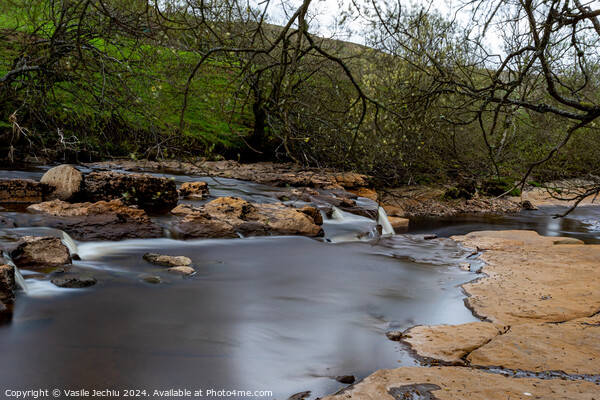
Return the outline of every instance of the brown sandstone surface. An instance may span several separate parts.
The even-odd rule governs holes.
[[[586,400],[598,399],[600,391],[599,385],[586,381],[568,381],[556,379],[545,380],[534,378],[512,378],[501,375],[463,367],[442,367],[422,368],[415,367],[390,370],[380,370],[366,378],[362,381],[336,395],[327,397],[322,400],[378,400],[419,399],[460,400],[551,399],[561,399]]]

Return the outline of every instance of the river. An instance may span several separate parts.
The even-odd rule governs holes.
[[[294,393],[310,390],[313,398],[335,392],[343,386],[334,379],[340,375],[355,375],[359,380],[378,369],[419,365],[401,345],[386,338],[385,331],[402,330],[418,324],[459,324],[478,320],[464,307],[460,284],[475,279],[478,275],[458,268],[458,263],[480,264],[447,236],[485,229],[533,229],[546,236],[574,236],[590,243],[600,243],[600,212],[597,207],[582,207],[566,219],[551,218],[560,208],[550,208],[500,216],[462,215],[453,217],[413,219],[408,233],[378,238],[373,235],[374,221],[343,212],[324,222],[325,238],[273,237],[179,241],[167,238],[102,242],[75,242],[81,260],[75,261],[69,271],[97,278],[98,285],[85,289],[60,289],[48,282],[52,272],[42,277],[24,270],[29,290],[18,294],[12,319],[0,325],[0,389],[118,390],[141,389],[151,397],[155,390],[218,390],[269,391],[271,395],[257,398],[285,400]],[[273,194],[284,189],[228,179],[200,178],[208,182],[213,196],[235,195],[254,202],[277,201]],[[188,278],[163,273],[164,268],[146,263],[141,256],[147,251],[191,257],[198,273]],[[37,219],[21,208],[9,208],[0,212],[20,221],[20,228],[0,230],[0,242],[16,234],[61,234],[55,229],[26,227]],[[41,168],[27,171],[0,171],[1,176],[39,179],[45,170]],[[160,274],[164,283],[155,286],[142,281],[143,275]],[[200,179],[167,174],[179,183]],[[440,239],[424,240],[424,233],[438,235]]]

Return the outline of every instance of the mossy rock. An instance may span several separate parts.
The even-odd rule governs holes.
[[[521,190],[517,188],[512,189],[514,185],[513,181],[507,178],[501,178],[497,179],[493,179],[487,180],[481,183],[480,189],[481,193],[487,196],[496,197],[501,195],[505,193],[510,190],[508,195],[513,196],[520,196]]]

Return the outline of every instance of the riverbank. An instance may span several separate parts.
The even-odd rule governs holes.
[[[486,263],[482,270],[484,277],[462,286],[467,295],[465,303],[483,321],[460,325],[416,326],[404,332],[401,339],[429,368],[403,368],[379,371],[341,393],[325,399],[395,399],[399,397],[430,399],[515,399],[520,398],[565,399],[595,399],[600,392],[600,315],[600,273],[599,269],[600,245],[587,245],[570,238],[543,237],[532,231],[484,231],[453,238],[467,247],[484,253],[478,257]]]

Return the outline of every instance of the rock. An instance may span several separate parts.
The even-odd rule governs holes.
[[[101,201],[94,203],[69,203],[58,200],[29,206],[28,210],[43,214],[49,218],[42,220],[44,225],[61,229],[68,233],[73,239],[82,241],[117,240],[132,238],[151,238],[162,237],[162,228],[151,221],[147,214],[142,210],[128,207],[118,200],[114,200],[109,202]]]
[[[40,181],[43,184],[47,185],[51,190],[46,197],[46,200],[52,200],[57,199],[65,201],[71,201],[78,200],[82,194],[84,187],[84,177],[81,171],[71,165],[60,165],[49,170],[44,174]]]
[[[405,218],[396,217],[392,217],[388,216],[388,219],[393,229],[400,229],[407,228],[409,224],[409,219]]]
[[[210,194],[208,184],[207,182],[199,181],[197,182],[186,182],[181,185],[179,191],[179,195],[184,198],[189,199],[193,199],[198,200],[207,198]]]
[[[14,262],[19,268],[32,269],[68,265],[72,264],[71,257],[68,249],[59,238],[50,236],[45,237],[25,236],[20,239],[15,248],[11,250],[11,256]]]
[[[544,379],[540,378],[515,378],[480,370],[461,367],[433,367],[429,368],[409,367],[377,371],[360,382],[338,394],[323,398],[323,400],[362,400],[431,399],[479,400],[534,399],[554,400],[575,399],[593,399],[598,397],[598,386],[593,382],[578,380]]]
[[[600,292],[594,288],[600,287],[600,276],[597,268],[600,257],[600,245],[555,245],[556,237],[544,237],[532,231],[510,231],[475,231],[465,236],[453,237],[467,247],[488,250],[478,257],[487,264],[483,270],[488,276],[462,286],[471,295],[464,301],[479,316],[486,317],[491,321],[507,325],[534,320],[540,322],[559,322],[589,316],[591,310],[596,310],[600,301]],[[551,299],[543,299],[544,295],[550,295]]]
[[[288,400],[303,400],[311,396],[311,391],[306,391],[304,392],[300,392],[293,395],[288,398]]]
[[[171,179],[144,174],[136,173],[131,174],[112,171],[90,172],[85,178],[85,195],[87,200],[93,202],[114,200],[118,199],[123,201],[124,204],[131,205],[137,205],[146,209],[171,209],[177,205],[178,195],[175,182]]]
[[[198,212],[202,211],[202,207],[197,207],[187,204],[179,204],[169,212],[174,215],[186,215],[190,214],[194,212]]]
[[[494,338],[484,345],[471,352],[467,358],[471,365],[494,366],[500,365],[505,368],[532,371],[562,371],[568,374],[581,375],[600,375],[600,344],[598,340],[600,336],[600,317],[581,319],[560,324],[529,323],[525,324],[512,325],[509,332]],[[483,325],[490,325],[483,323],[479,323]]]
[[[83,288],[92,286],[96,284],[97,280],[91,277],[66,277],[53,279],[50,281],[55,285],[62,288]]]
[[[574,238],[565,237],[561,237],[553,240],[554,245],[581,245],[585,244],[585,242],[581,240]]]
[[[431,358],[456,365],[462,365],[465,363],[463,358],[474,350],[484,345],[494,338],[507,332],[510,327],[497,324],[477,322],[458,325],[417,326],[408,330],[406,335],[401,341],[408,343],[411,347],[419,356]]]
[[[427,234],[429,235],[424,235],[423,238],[425,240],[430,240],[438,238],[438,236],[434,234]]]
[[[147,253],[143,255],[143,259],[153,264],[158,265],[170,267],[185,266],[189,266],[192,264],[192,260],[190,258],[183,256],[173,256],[154,253]]]
[[[172,267],[167,270],[168,272],[172,273],[186,276],[193,275],[196,273],[195,269],[190,267],[184,266],[178,266],[176,267]]]
[[[299,210],[303,213],[307,215],[313,219],[314,223],[318,225],[322,225],[323,223],[323,217],[321,213],[317,208],[310,206],[304,206]]]
[[[389,340],[394,341],[400,341],[405,335],[400,331],[388,331],[390,332],[386,332],[386,336]]]
[[[459,263],[459,268],[464,271],[470,271],[470,264],[468,263]]]
[[[43,201],[43,190],[44,186],[42,184],[30,179],[20,179],[0,178],[0,203],[38,203]]]
[[[196,209],[189,213],[180,221],[173,224],[173,229],[176,234],[184,239],[191,238],[228,238],[238,237],[238,233],[244,236],[289,235],[317,236],[322,235],[322,230],[317,222],[321,222],[317,216],[317,221],[305,212],[279,203],[273,204],[253,204],[236,197],[222,197],[207,203],[204,207]],[[315,210],[305,210],[310,214],[315,214]]]
[[[538,210],[538,206],[537,208],[532,202],[528,200],[524,200],[521,204],[521,205],[524,210]]]
[[[14,273],[15,275],[14,266],[7,264],[0,264],[0,306],[13,303],[14,301],[14,291],[16,287]],[[2,260],[0,257],[0,263]]]
[[[341,375],[343,376],[338,376],[334,379],[338,382],[344,384],[351,384],[355,382],[356,380],[355,376],[351,375]]]
[[[158,284],[162,283],[162,279],[158,276],[156,275],[153,275],[149,276],[144,276],[142,280],[147,283],[154,284]]]

